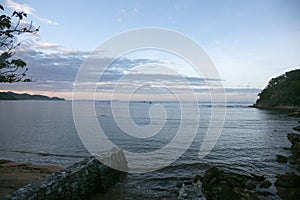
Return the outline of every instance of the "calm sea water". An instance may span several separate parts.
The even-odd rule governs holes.
[[[197,174],[202,174],[210,165],[219,166],[223,169],[247,174],[252,173],[265,175],[272,180],[278,174],[294,170],[290,165],[278,163],[275,158],[277,154],[289,156],[290,152],[283,147],[291,147],[286,135],[293,132],[292,128],[298,124],[297,119],[286,115],[284,111],[277,111],[261,110],[247,107],[249,104],[235,103],[227,103],[226,108],[226,115],[224,127],[221,136],[213,150],[203,160],[198,158],[199,149],[211,119],[211,105],[203,103],[199,104],[200,114],[200,125],[196,136],[190,148],[177,160],[169,166],[157,171],[140,174],[129,174],[110,191],[110,198],[141,198],[145,199],[169,197],[176,197],[178,190],[175,185],[181,181],[192,178]],[[0,158],[39,163],[53,163],[67,166],[87,156],[88,152],[81,142],[75,128],[72,112],[72,101],[0,101]],[[155,136],[145,140],[132,138],[122,132],[114,121],[109,102],[96,102],[95,106],[99,123],[110,139],[121,148],[134,152],[147,152],[161,148],[171,140],[179,127],[181,114],[178,104],[174,102],[155,102],[151,104],[142,102],[131,102],[129,107],[132,120],[140,126],[148,125],[151,121],[149,114],[149,110],[152,105],[159,104],[166,109],[166,123],[162,130]],[[189,119],[181,122],[189,124]]]

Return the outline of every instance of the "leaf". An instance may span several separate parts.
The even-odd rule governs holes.
[[[9,53],[5,52],[1,54],[0,59],[0,63],[2,63],[10,57]]]
[[[18,60],[12,60],[11,63],[17,66],[22,68],[22,67],[26,66],[26,62],[25,62],[20,59],[16,59]]]
[[[4,8],[0,3],[0,9],[3,10],[4,10]]]

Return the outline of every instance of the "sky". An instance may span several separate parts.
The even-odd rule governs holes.
[[[207,100],[209,96],[206,83],[222,84],[225,90],[228,101],[244,101],[253,102],[257,99],[257,95],[266,85],[271,78],[300,67],[300,0],[253,0],[249,1],[235,0],[222,1],[218,0],[206,1],[202,0],[158,1],[135,0],[127,1],[121,0],[103,1],[89,0],[91,1],[51,0],[38,1],[30,0],[1,0],[7,14],[11,14],[13,10],[25,11],[28,15],[27,22],[32,21],[35,26],[40,27],[40,31],[35,36],[29,35],[18,37],[22,44],[16,51],[15,56],[24,59],[29,67],[28,75],[34,78],[36,82],[26,83],[0,84],[0,90],[5,91],[25,92],[33,94],[43,94],[51,96],[59,96],[71,100],[74,81],[78,70],[94,49],[112,37],[130,30],[151,27],[173,30],[187,36],[203,48],[214,64],[221,78],[203,77],[196,73],[186,61],[170,53],[156,50],[141,50],[137,52],[132,52],[117,59],[98,82],[96,99],[110,99],[116,83],[122,86],[124,95],[129,91],[130,86],[140,87],[132,99],[137,100],[171,100],[171,92],[159,86],[163,83],[184,93],[184,88],[180,87],[181,83],[178,78],[178,74],[186,79],[200,99]],[[167,66],[176,71],[176,75],[161,70],[160,65]],[[135,74],[134,78],[129,78],[119,81],[125,74]],[[113,97],[122,100],[123,95],[117,95]],[[135,67],[144,66],[139,70]]]

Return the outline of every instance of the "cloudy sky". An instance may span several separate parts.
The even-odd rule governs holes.
[[[122,87],[122,92],[126,94],[131,86],[137,87],[136,94],[132,99],[139,100],[171,99],[171,93],[165,86],[176,89],[184,93],[183,80],[189,84],[200,99],[207,99],[207,84],[224,85],[228,101],[247,101],[254,102],[259,91],[264,88],[270,78],[300,67],[300,0],[260,0],[244,1],[238,0],[220,1],[214,0],[210,1],[194,0],[169,1],[153,0],[149,1],[133,0],[92,1],[50,0],[41,1],[27,0],[2,0],[6,14],[10,14],[14,10],[25,11],[28,15],[27,21],[33,21],[34,25],[40,26],[40,31],[34,36],[24,36],[19,38],[22,42],[15,55],[25,60],[29,67],[28,75],[37,80],[32,83],[0,84],[0,90],[43,94],[71,99],[75,78],[79,68],[95,48],[108,39],[123,32],[138,28],[153,27],[170,29],[182,33],[197,43],[204,49],[215,65],[221,77],[203,77],[194,71],[191,65],[177,56],[170,53],[152,50],[142,50],[124,55],[113,62],[97,83],[97,99],[110,99],[112,91],[117,84]],[[162,70],[161,65],[175,70],[177,74],[173,74],[166,70]],[[122,94],[113,98],[122,99]],[[87,80],[84,85],[90,85]],[[136,66],[142,66],[141,70]]]

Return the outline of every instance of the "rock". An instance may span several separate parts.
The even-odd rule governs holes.
[[[121,176],[126,174],[111,168],[101,163],[97,158],[93,157],[89,157],[81,161],[70,166],[63,172],[59,173],[55,173],[51,175],[46,177],[42,182],[33,184],[29,184],[23,187],[12,193],[8,196],[4,197],[4,199],[36,199],[34,200],[43,199],[47,200],[52,199],[89,199],[90,195],[95,192],[104,192],[108,190],[110,186],[114,185],[118,181],[120,180]],[[89,171],[88,175],[85,171]]]
[[[293,113],[289,113],[288,116],[296,117],[300,117],[300,112],[291,112]]]
[[[190,181],[184,181],[184,184],[187,185],[192,185],[192,182]]]
[[[225,174],[225,177],[228,183],[233,187],[240,187],[244,188],[245,186],[245,182],[249,179],[250,179],[252,178],[244,175],[230,173],[226,173],[228,174]]]
[[[296,127],[292,128],[297,131],[300,131],[300,126],[298,126]]]
[[[256,191],[255,194],[257,194],[257,195],[266,197],[267,196],[273,196],[275,195],[268,191]]]
[[[245,190],[245,187],[250,190],[252,190],[256,188],[258,182],[252,177],[234,173],[225,172],[214,167],[215,168],[208,169],[203,178],[202,187],[203,192],[208,200],[213,199],[259,199],[252,197],[257,195],[255,194],[252,195],[248,193],[250,192]],[[265,185],[269,185],[266,181]],[[261,176],[256,176],[260,177],[261,180]]]
[[[292,172],[293,173],[289,172],[286,172],[285,174],[278,176],[277,180],[276,180],[275,184],[276,188],[277,186],[285,188],[297,188],[295,187],[300,186],[300,176],[299,176]]]
[[[245,185],[246,189],[251,190],[255,189],[256,187],[256,182],[253,180],[250,179],[246,181]]]
[[[267,178],[263,175],[263,176],[256,175],[251,173],[249,174],[256,179],[258,181],[263,181]]]
[[[295,134],[291,133],[287,135],[288,139],[292,144],[293,146],[296,142],[300,142],[300,134]]]
[[[300,199],[300,187],[296,188],[286,188],[278,186],[276,186],[278,196],[282,198],[284,200],[296,200]]]
[[[242,196],[241,200],[242,199],[247,200],[260,200],[260,199],[257,195],[256,193],[249,192],[245,192]]]
[[[277,161],[283,163],[287,163],[287,158],[284,156],[280,155],[276,155],[277,159]]]
[[[227,184],[228,183],[230,187],[242,187],[243,186],[242,183],[241,183],[235,179],[233,178],[231,178],[227,180]]]
[[[230,188],[227,184],[226,186],[225,184],[220,187],[220,192],[218,196],[216,197],[220,197],[217,199],[230,200],[240,200],[240,196],[236,193],[234,192],[232,188]]]
[[[261,181],[260,186],[262,188],[269,188],[272,184],[270,181],[266,180],[262,182]]]
[[[176,183],[176,187],[180,188],[183,187],[181,182],[177,182],[179,183]]]
[[[297,156],[299,156],[300,154],[300,142],[297,142],[293,145],[292,146],[291,151],[293,151],[291,152]]]
[[[193,182],[196,183],[199,181],[202,181],[203,177],[199,175],[197,175],[193,178]]]
[[[203,185],[208,186],[218,182],[219,176],[220,176],[220,172],[218,168],[214,167],[213,167],[209,169],[208,169],[205,174],[203,178],[203,182],[202,180]]]
[[[208,169],[205,174],[203,178],[203,182],[210,182],[211,179],[212,181],[212,179],[217,177],[220,176],[220,171],[217,167],[213,167],[209,169]]]
[[[291,164],[295,165],[299,165],[300,167],[300,157],[296,155],[293,155],[289,157],[290,163]]]

